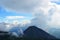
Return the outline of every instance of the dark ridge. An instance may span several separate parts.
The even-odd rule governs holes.
[[[48,40],[55,39],[57,38],[49,34],[41,29],[36,27],[37,26],[31,26],[29,27],[24,31],[24,35],[23,36],[24,38],[29,40],[38,39],[47,39]]]
[[[4,31],[0,31],[0,33],[9,33],[5,31]]]
[[[2,36],[9,35],[9,32],[4,31],[0,31],[0,38]]]

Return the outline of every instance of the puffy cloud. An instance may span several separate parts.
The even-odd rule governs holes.
[[[17,25],[21,23],[17,20],[13,20],[12,24]]]
[[[60,13],[56,13],[52,16],[51,21],[51,26],[52,24],[56,25],[60,25]]]
[[[43,13],[39,14],[41,13],[35,15],[37,16],[31,20],[31,25],[33,25],[37,26],[41,28],[43,28],[47,26],[47,18]]]
[[[47,19],[49,18],[50,19],[53,20],[53,21],[51,21],[49,23],[51,22],[52,24],[54,24],[54,22],[57,22],[57,24],[56,25],[59,23],[57,21],[59,20],[59,17],[57,17],[57,15],[60,15],[58,14],[56,15],[57,12],[59,12],[58,8],[59,9],[59,7],[57,7],[58,9],[56,9],[56,7],[57,5],[53,3],[53,6],[51,2],[49,2],[49,0],[0,0],[0,5],[2,5],[4,7],[11,10],[15,10],[15,11],[26,11],[26,12],[31,12],[31,10],[34,16],[34,17],[37,17],[35,19],[31,19],[35,21],[32,21],[33,24],[35,24],[35,22],[38,22],[36,25],[38,24],[38,25],[42,25],[43,24],[44,25],[44,23],[47,24]],[[8,19],[18,19],[18,18],[25,18],[23,16],[8,16],[6,18],[8,18]],[[55,21],[55,16],[56,16],[56,18],[58,18],[57,20]],[[57,0],[51,0],[51,1],[57,1]],[[41,21],[39,22],[39,21]],[[59,1],[59,0],[58,0]],[[50,4],[49,4],[50,3]],[[57,10],[58,10],[58,11]],[[54,21],[54,22],[53,21]],[[34,23],[33,22],[34,22]]]
[[[44,18],[43,15],[48,13],[48,6],[49,4],[48,3],[49,3],[49,0],[5,0],[4,1],[2,0],[0,2],[2,6],[4,7],[11,10],[15,10],[15,11],[23,11],[24,12],[25,11],[25,12],[32,12],[35,18],[37,16],[37,18],[38,18],[38,15],[39,15],[40,18],[36,20],[39,20],[42,21],[43,20],[46,21],[45,19],[40,20],[40,18],[42,17],[43,18]],[[6,17],[11,19],[13,19],[14,17]],[[39,14],[42,14],[41,17],[40,16]],[[40,23],[41,26],[41,23],[43,24],[42,22]],[[35,16],[36,13],[37,15]],[[40,13],[38,14],[38,13]],[[46,9],[46,10],[45,9]],[[43,14],[42,13],[43,13]],[[16,17],[15,17],[16,18]]]
[[[31,23],[31,20],[24,20],[21,22],[21,26],[24,26]]]
[[[57,3],[52,3],[53,5],[51,6],[54,6],[49,13],[51,14],[49,19],[51,20],[47,23],[51,28],[52,26],[56,28],[60,28],[59,25],[60,27],[60,15],[59,17],[60,13],[60,5],[56,4]]]

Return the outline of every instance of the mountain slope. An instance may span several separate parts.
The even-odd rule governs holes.
[[[38,28],[34,26],[31,26],[25,30],[24,33],[23,37],[31,40],[34,39],[46,39],[50,40],[53,39],[57,39],[55,37],[49,34],[41,29]]]

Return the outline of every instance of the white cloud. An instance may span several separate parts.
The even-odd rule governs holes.
[[[47,18],[43,13],[40,13],[35,15],[36,17],[35,18],[31,20],[31,25],[34,25],[40,27],[43,27],[41,28],[46,27],[47,22]],[[40,12],[41,12],[41,11],[40,10]]]
[[[26,11],[26,12],[33,12],[34,13],[33,15],[35,16],[35,13],[39,12],[41,14],[41,12],[45,14],[48,12],[45,10],[48,7],[48,0],[10,0],[8,1],[8,0],[4,0],[4,1],[2,0],[0,2],[2,6],[12,10],[15,10],[16,11],[17,10],[17,11],[21,11],[22,10],[22,11]],[[8,19],[14,19],[14,18],[17,18],[17,17],[7,17]],[[36,20],[39,20],[40,18]],[[42,10],[42,11],[39,10]],[[19,17],[18,17],[19,18]],[[42,21],[42,20],[41,21]],[[43,24],[43,23],[42,24]]]
[[[4,21],[2,22],[14,24],[16,23],[17,24],[21,22],[21,20],[27,18],[26,16],[5,16],[7,17],[3,18]]]
[[[46,24],[47,20],[46,18],[48,14],[48,10],[49,10],[49,0],[4,0],[4,1],[2,0],[0,2],[3,7],[7,8],[7,9],[10,9],[10,10],[15,10],[15,11],[23,11],[24,12],[25,11],[25,12],[32,12],[35,18],[36,17],[36,19],[34,19],[34,20],[32,19],[33,21],[31,21],[34,25],[36,22],[38,22],[37,24],[42,26],[43,25]],[[14,17],[12,17],[12,20]],[[39,22],[39,21],[41,21]],[[46,17],[45,16],[46,16]],[[11,17],[10,17],[11,18]],[[16,18],[16,17],[15,17]],[[41,23],[40,23],[41,22]]]
[[[51,3],[52,7],[53,6],[51,10],[50,8],[50,12],[48,13],[50,13],[49,20],[47,24],[51,27],[56,28],[60,28],[60,5],[59,5],[55,3]]]
[[[30,24],[32,22],[29,20],[24,20],[21,22],[21,26],[22,25]]]
[[[54,4],[55,7],[53,12],[50,11],[51,14],[52,12],[52,15],[50,16],[51,22],[50,20],[48,24],[51,26],[57,26],[55,27],[60,26],[60,5],[53,3],[52,7]],[[51,10],[53,10],[52,8]]]
[[[6,16],[6,19],[17,19],[26,18],[24,16]]]
[[[18,20],[14,20],[12,23],[12,24],[17,25],[20,23]]]

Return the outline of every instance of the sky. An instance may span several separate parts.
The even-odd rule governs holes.
[[[55,29],[60,29],[60,0],[0,0],[0,30],[6,30],[6,31],[13,27],[12,26],[15,27],[16,26],[16,24],[19,24],[20,25],[20,27],[26,27],[26,26],[30,26],[33,25],[38,27],[44,30],[44,31],[49,32],[49,29],[50,31],[53,31],[51,30],[52,29],[54,30],[54,27]],[[11,25],[11,24],[15,24],[15,25]],[[8,24],[7,24],[8,23]],[[10,24],[9,23],[10,23]],[[6,25],[5,25],[6,24]],[[20,24],[21,24],[21,25]],[[17,25],[18,26],[18,25]],[[57,32],[57,31],[56,32]],[[51,32],[50,32],[51,33]],[[59,32],[58,33],[59,33]],[[53,35],[54,35],[54,34]],[[58,37],[59,37],[59,36]]]
[[[13,23],[13,21],[20,22],[24,21],[25,20],[30,20],[32,18],[32,14],[28,13],[30,14],[27,13],[23,13],[23,12],[18,13],[13,11],[8,11],[4,9],[6,8],[0,7],[0,24],[2,22]]]
[[[60,0],[0,0],[0,22],[13,23],[15,24],[16,22],[19,23],[27,23],[27,25],[29,21],[30,25],[34,25],[45,29],[46,27],[46,29],[49,28],[45,26],[47,26],[59,28],[60,24]]]

